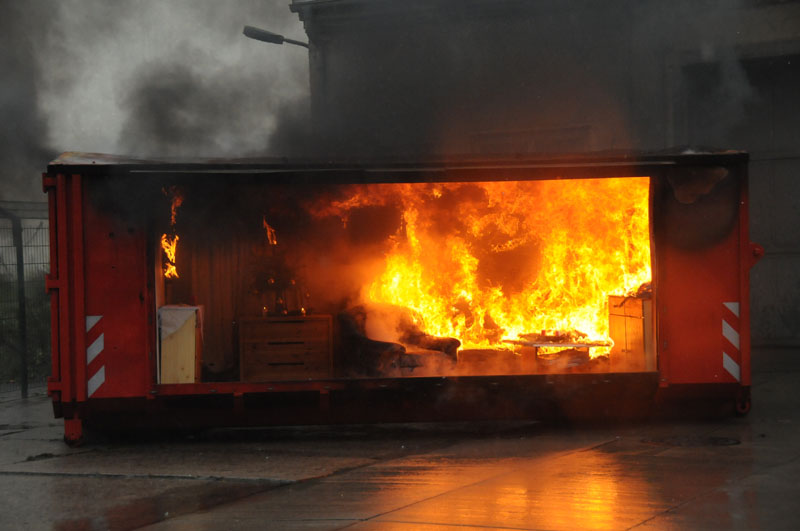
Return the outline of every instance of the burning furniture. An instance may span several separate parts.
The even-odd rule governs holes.
[[[657,394],[713,394],[731,401],[744,413],[750,405],[748,272],[761,251],[747,238],[747,154],[729,152],[662,156],[591,156],[522,160],[473,160],[356,164],[261,161],[153,162],[68,153],[50,164],[43,182],[50,198],[52,265],[48,282],[53,308],[53,376],[48,387],[57,416],[64,416],[67,440],[80,440],[84,422],[163,425],[301,423],[529,416],[549,405],[580,398],[616,410],[620,401],[640,406],[652,403]]]

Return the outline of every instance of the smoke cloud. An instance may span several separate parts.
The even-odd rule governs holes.
[[[371,155],[417,158],[426,155],[545,153],[643,149],[659,149],[686,141],[668,127],[671,118],[664,104],[682,98],[683,61],[718,62],[722,73],[710,101],[721,106],[715,130],[708,132],[708,142],[718,142],[719,133],[732,127],[743,106],[755,95],[733,46],[752,27],[744,2],[715,0],[699,2],[634,2],[619,0],[599,3],[587,2],[463,2],[447,0],[433,2],[377,0],[353,5],[348,17],[340,17],[333,7],[317,6],[312,14],[311,41],[323,43],[316,73],[324,91],[315,101],[315,139],[311,149],[356,156]],[[671,57],[679,58],[670,79],[664,77]]]
[[[147,156],[199,156],[203,157],[238,156],[263,152],[267,144],[266,134],[271,117],[270,92],[275,89],[275,80],[264,76],[263,72],[242,72],[240,67],[222,64],[218,65],[211,76],[201,65],[217,62],[198,50],[188,48],[179,58],[143,65],[134,72],[132,84],[126,88],[121,104],[128,114],[122,124],[118,144],[124,153]]]
[[[0,85],[0,109],[4,115],[0,128],[0,199],[42,200],[40,175],[49,161],[62,151],[104,152],[145,157],[233,157],[267,153],[280,116],[293,116],[288,130],[303,131],[308,114],[308,60],[303,48],[271,45],[250,40],[240,34],[247,23],[305,40],[302,25],[286,4],[251,0],[214,1],[210,0],[143,0],[136,2],[109,2],[102,0],[0,0],[4,15],[0,23],[3,42],[0,61],[4,77]]]
[[[18,2],[11,0],[1,0],[0,8],[3,15],[0,19],[0,68],[4,78],[0,83],[0,113],[2,117],[0,124],[0,199],[22,198],[27,199],[35,197],[37,189],[42,190],[37,171],[41,172],[43,165],[54,152],[49,143],[46,118],[39,108],[37,89],[41,76],[41,72],[36,60],[37,44],[50,30],[50,20],[47,16],[47,4]]]
[[[745,3],[714,0],[699,2],[582,2],[566,7],[554,3],[485,2],[467,8],[457,1],[419,2],[374,1],[353,6],[352,17],[341,18],[334,40],[320,34],[305,35],[303,24],[287,4],[255,0],[144,0],[124,3],[99,0],[0,0],[6,14],[0,24],[4,41],[0,59],[5,76],[0,90],[2,174],[2,198],[40,198],[38,175],[50,158],[62,151],[106,152],[145,157],[333,156],[338,157],[387,156],[416,159],[427,154],[494,154],[662,148],[682,140],[667,127],[663,107],[652,102],[672,99],[661,58],[693,52],[698,62],[717,62],[720,73],[706,99],[719,110],[709,114],[708,143],[720,142],[742,113],[744,106],[758,98],[732,48],[737,36],[750,31]],[[324,53],[313,61],[321,91],[316,96],[312,135],[309,96],[309,55],[303,47],[272,45],[246,39],[240,32],[247,23],[303,40],[315,41]]]

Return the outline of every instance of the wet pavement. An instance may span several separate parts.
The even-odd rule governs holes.
[[[635,426],[569,427],[526,422],[492,422],[215,430],[198,435],[134,441],[95,441],[74,450],[62,443],[62,423],[53,418],[48,400],[40,395],[24,401],[0,394],[0,527],[7,529],[334,529],[385,530],[643,528],[705,529],[728,528],[798,529],[800,490],[800,351],[761,350],[754,354],[753,409],[748,417],[697,421],[653,421]]]

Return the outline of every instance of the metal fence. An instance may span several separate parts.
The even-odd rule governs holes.
[[[27,396],[29,384],[44,384],[51,370],[50,357],[50,314],[49,301],[45,289],[45,276],[49,269],[49,248],[48,211],[46,203],[0,201],[0,390],[19,389],[23,397]]]

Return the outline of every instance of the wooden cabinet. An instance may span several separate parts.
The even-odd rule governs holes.
[[[652,300],[631,297],[609,296],[609,335],[615,344],[610,353],[610,372],[631,372],[656,371],[655,354],[653,335]]]
[[[241,320],[239,328],[240,362],[240,381],[252,382],[282,380],[299,380],[321,378],[329,378],[332,374],[332,320],[330,315],[312,315],[314,316],[278,317]]]

